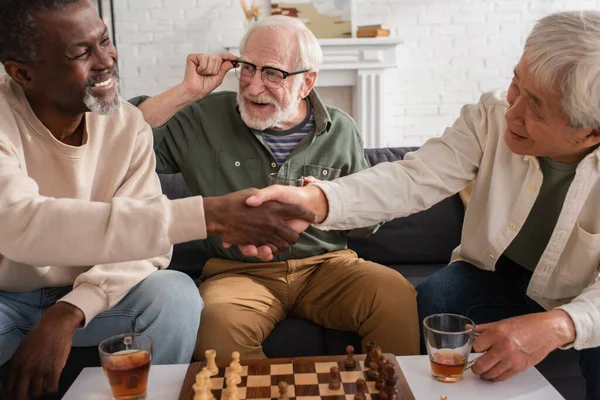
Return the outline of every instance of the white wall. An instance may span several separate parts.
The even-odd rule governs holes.
[[[389,106],[387,111],[386,146],[419,145],[429,138],[440,135],[446,126],[453,122],[462,104],[476,101],[482,92],[499,87],[506,87],[512,75],[512,70],[519,58],[525,38],[536,19],[554,11],[570,9],[600,9],[600,0],[355,0],[355,21],[357,25],[388,23],[395,34],[406,41],[400,50],[400,69],[389,74],[391,83],[387,92]],[[142,94],[155,94],[180,81],[183,77],[185,57],[190,52],[222,52],[224,44],[236,43],[244,31],[244,18],[238,0],[116,0],[117,35],[124,97]],[[256,0],[268,11],[267,0]]]

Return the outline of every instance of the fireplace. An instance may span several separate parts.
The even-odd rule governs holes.
[[[324,55],[323,64],[316,85],[322,98],[326,103],[340,108],[349,113],[357,122],[366,148],[382,147],[385,134],[386,120],[386,98],[385,93],[386,83],[385,70],[397,67],[397,47],[403,42],[397,38],[358,38],[354,39],[319,39]],[[232,72],[226,78],[219,90],[237,90],[238,82]],[[226,51],[239,55],[239,47],[236,45],[226,46]]]

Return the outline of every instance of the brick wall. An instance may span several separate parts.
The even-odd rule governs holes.
[[[405,43],[400,50],[400,67],[389,75],[391,83],[386,94],[389,106],[387,111],[386,146],[419,145],[429,138],[440,135],[446,126],[453,122],[464,103],[476,101],[482,92],[499,87],[506,87],[512,75],[512,69],[520,57],[524,40],[536,19],[551,12],[570,9],[600,9],[600,0],[354,0],[356,25],[388,23],[395,35],[403,38]],[[155,94],[181,81],[183,75],[185,58],[189,52],[221,52],[224,44],[236,43],[244,31],[244,19],[238,0],[116,0],[117,40],[119,48],[124,97],[140,94]],[[268,7],[267,0],[256,0],[261,2],[266,13]]]

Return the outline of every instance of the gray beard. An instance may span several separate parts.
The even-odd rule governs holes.
[[[119,79],[117,74],[114,74],[113,77],[115,88],[116,94],[113,100],[105,103],[96,98],[90,86],[85,86],[85,93],[83,101],[84,103],[91,112],[97,113],[103,115],[109,115],[119,110],[120,106],[119,87]]]

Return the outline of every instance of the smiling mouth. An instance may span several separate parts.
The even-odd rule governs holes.
[[[105,81],[97,83],[96,82],[93,86],[98,88],[101,87],[105,87],[111,84],[112,82],[112,78],[113,77],[109,78]]]

